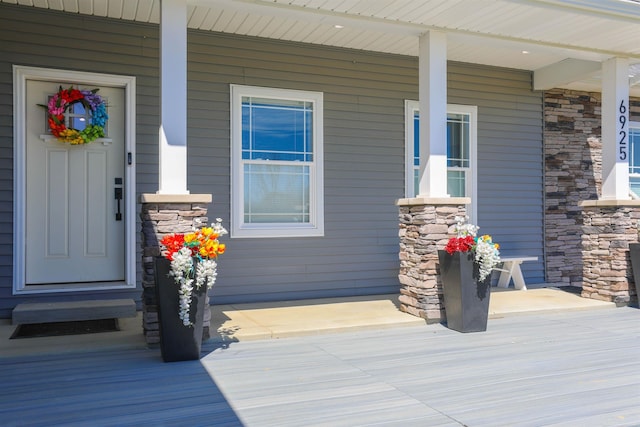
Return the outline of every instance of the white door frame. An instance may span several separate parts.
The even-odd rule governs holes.
[[[13,206],[13,294],[25,294],[86,291],[112,289],[128,289],[136,287],[136,253],[135,214],[136,210],[135,157],[136,78],[132,76],[124,76],[32,67],[13,65],[13,127],[14,131],[13,152],[14,157],[13,186],[14,201]],[[26,101],[26,85],[28,80],[36,80],[75,84],[105,86],[125,89],[125,151],[128,157],[121,160],[125,163],[124,211],[125,221],[125,282],[121,283],[83,286],[47,288],[47,286],[26,286],[25,280],[26,272],[26,204],[27,200],[26,189],[26,125],[25,121]]]

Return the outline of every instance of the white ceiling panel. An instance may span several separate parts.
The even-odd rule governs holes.
[[[640,3],[620,0],[189,0],[188,27],[206,31],[214,31],[349,48],[416,56],[418,51],[418,36],[431,29],[447,32],[448,58],[455,61],[485,64],[519,69],[534,70],[568,59],[602,61],[614,56],[628,57],[633,67],[629,69],[635,83],[640,79]],[[158,24],[160,0],[0,0],[6,3]],[[640,82],[632,89],[640,92]]]

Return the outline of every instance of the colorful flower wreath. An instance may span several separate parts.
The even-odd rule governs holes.
[[[97,94],[98,89],[88,90],[79,90],[72,87],[68,89],[63,89],[61,85],[59,91],[51,97],[47,105],[38,104],[47,110],[47,117],[50,130],[53,135],[59,140],[63,142],[67,142],[73,145],[89,143],[97,139],[105,136],[104,128],[108,119],[105,103],[101,96]],[[87,125],[81,130],[66,127],[65,120],[65,114],[70,107],[77,103],[81,103],[91,116],[91,123]]]

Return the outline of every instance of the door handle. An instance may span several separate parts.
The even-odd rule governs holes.
[[[123,189],[120,187],[116,187],[115,190],[115,199],[117,202],[117,211],[115,216],[115,220],[117,221],[121,221],[122,219],[121,206],[121,202],[123,195]]]

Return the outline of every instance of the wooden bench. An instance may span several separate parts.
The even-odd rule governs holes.
[[[527,261],[537,261],[539,257],[501,257],[502,268],[497,268],[495,269],[501,272],[498,280],[497,287],[504,288],[508,288],[510,282],[513,278],[514,288],[518,290],[527,290],[526,286],[520,266],[521,263]]]

